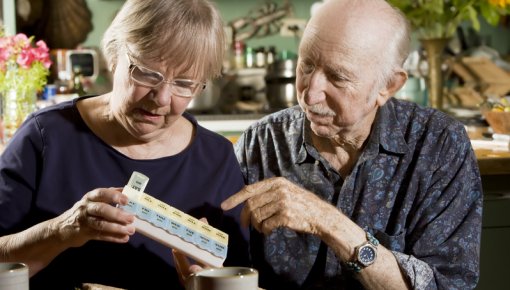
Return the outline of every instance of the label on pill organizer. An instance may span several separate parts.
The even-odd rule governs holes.
[[[136,215],[139,219],[144,220],[156,227],[163,229],[168,233],[176,236],[187,242],[220,258],[225,259],[227,254],[228,238],[227,234],[159,200],[143,192],[148,182],[149,178],[142,174],[134,171],[123,193],[127,195],[129,199],[128,204],[122,207],[125,210]]]

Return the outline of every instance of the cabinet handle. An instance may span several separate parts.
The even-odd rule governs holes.
[[[502,200],[506,200],[510,199],[510,193],[492,193],[490,194],[485,194],[484,197],[484,201],[489,201]]]

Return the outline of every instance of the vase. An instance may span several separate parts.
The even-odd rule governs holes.
[[[419,40],[425,52],[428,65],[428,69],[426,77],[428,96],[428,102],[429,106],[436,109],[443,110],[443,94],[444,78],[442,69],[443,59],[443,52],[450,39],[448,38],[431,38],[429,39],[421,39]]]
[[[29,91],[21,90],[11,89],[2,94],[2,127],[3,133],[1,137],[4,144],[8,142],[30,113],[34,112],[36,108],[37,95],[35,90],[27,90]]]

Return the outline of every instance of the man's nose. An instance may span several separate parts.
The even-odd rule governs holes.
[[[324,100],[326,95],[326,89],[329,83],[327,78],[324,73],[320,71],[316,71],[309,77],[308,84],[307,93],[305,97],[306,104],[313,104],[318,103]]]

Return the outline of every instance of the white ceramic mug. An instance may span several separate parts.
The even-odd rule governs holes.
[[[247,290],[258,290],[258,273],[256,269],[245,267],[224,267],[222,268],[208,268],[193,274],[191,276],[187,281],[186,286],[186,290],[240,290],[238,289]]]
[[[29,270],[27,265],[23,263],[7,262],[9,263],[0,263],[0,289],[5,290],[29,290]]]

